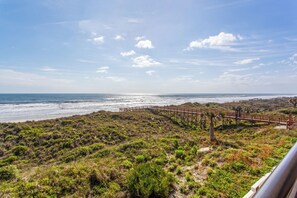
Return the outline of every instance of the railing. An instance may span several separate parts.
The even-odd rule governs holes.
[[[191,115],[201,115],[209,113],[213,113],[217,115],[221,114],[223,118],[249,121],[254,122],[264,122],[270,124],[275,124],[286,125],[287,127],[288,128],[297,122],[296,118],[294,118],[291,114],[289,117],[276,115],[255,114],[255,113],[250,114],[244,113],[240,113],[240,116],[237,116],[236,112],[222,112],[218,110],[202,111],[198,111],[195,109],[190,109],[177,107],[169,106],[140,106],[138,107],[119,108],[121,112],[136,111],[148,109],[154,110],[165,111],[172,113],[179,113]]]
[[[297,143],[295,143],[295,144],[284,158],[280,163],[274,170],[260,188],[253,197],[256,198],[291,198],[297,197]]]

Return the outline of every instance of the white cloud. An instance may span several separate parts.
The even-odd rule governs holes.
[[[132,50],[128,51],[119,53],[121,54],[121,56],[125,57],[135,55],[136,54],[134,50]]]
[[[116,35],[114,38],[114,40],[120,41],[121,40],[125,40],[125,38],[124,37],[120,35]]]
[[[257,69],[261,67],[260,65],[256,65],[251,67],[253,68],[251,69]]]
[[[100,36],[98,37],[94,37],[92,40],[94,43],[100,45],[104,43],[104,36]]]
[[[297,64],[297,53],[296,53],[289,58],[291,64]]]
[[[110,76],[106,77],[106,78],[115,82],[121,82],[127,80],[125,78],[117,76]]]
[[[138,36],[134,39],[137,41],[141,40],[145,38],[145,36]]]
[[[250,68],[238,68],[236,69],[231,69],[227,71],[229,72],[238,72],[250,70]]]
[[[236,41],[241,40],[242,40],[242,37],[238,35],[233,35],[235,34],[221,32],[217,35],[213,36],[209,36],[208,38],[200,40],[193,41],[191,42],[186,50],[192,50],[195,48],[207,48],[223,50],[230,51],[234,51],[235,49],[231,47]]]
[[[45,66],[40,69],[41,71],[50,72],[57,71],[57,69],[47,66]]]
[[[222,85],[226,85],[224,86],[228,87],[228,85],[235,85],[239,86],[239,87],[243,85],[247,85],[255,83],[255,78],[254,80],[253,75],[249,74],[239,75],[241,74],[234,74],[226,72],[225,72],[219,76],[216,80],[216,81]]]
[[[146,71],[146,75],[147,74],[150,76],[154,76],[152,75],[156,72],[153,70],[148,70],[150,71]]]
[[[97,35],[97,33],[96,32],[92,32],[90,33],[92,37],[96,37]]]
[[[140,40],[135,46],[135,47],[140,48],[146,49],[150,49],[154,48],[154,47],[151,41],[149,40]]]
[[[92,64],[96,64],[99,62],[89,60],[81,59],[77,59],[78,62]]]
[[[260,58],[247,58],[249,59],[245,59],[235,62],[235,64],[238,64],[243,65],[253,63],[255,61],[260,60]]]
[[[104,66],[99,68],[96,70],[96,73],[107,73],[109,69],[109,67],[108,66]]]
[[[153,59],[148,55],[142,55],[144,56],[140,56],[133,58],[132,57],[133,64],[134,62],[133,67],[135,67],[142,68],[156,66],[156,65],[160,65],[161,63],[156,61]]]
[[[179,76],[173,79],[174,82],[185,82],[194,83],[201,82],[199,80],[195,79],[193,79],[193,76],[187,75],[181,75],[183,76]]]
[[[143,20],[141,19],[134,18],[130,18],[126,21],[129,23],[131,23],[138,24],[143,22]]]
[[[266,65],[264,63],[260,63],[260,64],[252,66],[252,69],[257,69],[262,67]]]
[[[292,67],[294,69],[292,70],[297,70],[297,53],[294,54],[290,56],[286,59],[279,61],[280,64],[288,65]]]

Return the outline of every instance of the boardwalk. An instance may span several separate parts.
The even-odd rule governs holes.
[[[187,109],[178,107],[168,106],[143,106],[141,107],[120,108],[120,111],[125,112],[131,111],[150,110],[164,112],[171,116],[180,117],[184,120],[191,123],[196,121],[197,125],[198,124],[198,120],[200,120],[206,115],[213,114],[219,116],[223,119],[230,119],[238,121],[242,120],[244,121],[248,121],[252,123],[260,122],[263,123],[273,124],[286,125],[289,129],[289,127],[294,125],[297,124],[297,120],[292,115],[286,116],[273,115],[261,114],[250,114],[234,111],[224,111],[226,112],[210,110],[211,111],[199,111],[195,109]]]

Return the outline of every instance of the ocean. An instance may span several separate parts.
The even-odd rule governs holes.
[[[32,120],[39,120],[63,117],[74,115],[80,115],[95,112],[101,110],[118,112],[120,107],[130,107],[152,105],[176,105],[188,102],[196,102],[200,103],[215,102],[220,103],[233,101],[246,100],[254,98],[266,98],[264,99],[279,97],[288,97],[293,95],[267,94],[180,94],[158,95],[132,94],[126,94],[122,95],[118,94],[0,94],[0,122],[18,122]]]

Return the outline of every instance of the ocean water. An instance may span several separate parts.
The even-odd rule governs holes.
[[[100,110],[111,111],[119,111],[119,108],[124,107],[130,107],[152,105],[176,105],[188,102],[197,102],[201,103],[214,102],[220,103],[233,101],[246,100],[254,98],[263,98],[288,97],[292,95],[262,94],[182,94],[160,95],[154,95],[134,94],[128,95],[106,94],[0,94],[0,122],[17,122],[31,120],[39,120],[63,117],[74,115],[80,115],[95,112]]]

